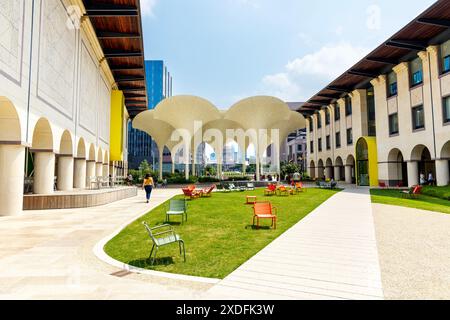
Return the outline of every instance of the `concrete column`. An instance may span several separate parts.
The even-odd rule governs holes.
[[[109,174],[113,177],[115,177],[115,169],[114,165],[110,165],[109,168]]]
[[[346,166],[345,169],[345,182],[348,184],[352,184],[352,166]]]
[[[340,172],[340,168],[339,166],[335,166],[334,169],[334,177],[335,181],[340,181],[341,179]]]
[[[96,162],[92,160],[93,161],[87,161],[86,168],[86,187],[88,188],[92,187],[90,185],[90,181],[92,177],[95,177],[96,173]]]
[[[0,145],[0,212],[0,216],[8,216],[17,215],[21,213],[23,209],[24,172],[25,156],[25,147],[18,145]]]
[[[175,174],[175,164],[174,160],[172,160],[171,165],[171,173],[174,174]]]
[[[99,163],[96,163],[96,165],[95,176],[99,177],[103,176],[103,165],[100,161]]]
[[[409,187],[411,187],[419,184],[419,181],[418,162],[414,161],[411,161],[407,163],[408,179]]]
[[[108,177],[109,175],[109,165],[107,164],[103,164],[102,167],[102,176],[104,177]]]
[[[190,173],[189,170],[190,172],[190,167],[188,161],[186,161],[185,166],[185,179],[188,180],[189,180]]]
[[[74,158],[71,156],[60,156],[58,157],[57,180],[57,189],[61,191],[70,191],[73,189],[74,167]]]
[[[79,189],[84,189],[86,186],[86,160],[84,159],[75,159],[74,166],[74,178],[73,176],[74,182],[74,188]]]
[[[256,157],[256,181],[261,181],[260,163],[260,158],[258,154]]]
[[[55,162],[55,154],[52,152],[35,152],[34,163],[34,168],[35,172],[34,175],[34,179],[33,192],[36,194],[50,194],[54,193],[54,184]]]
[[[163,150],[162,150],[160,151],[159,152],[159,180],[163,180]]]
[[[449,167],[449,160],[437,160],[435,161],[436,167],[436,176],[437,186],[446,186],[450,184]]]

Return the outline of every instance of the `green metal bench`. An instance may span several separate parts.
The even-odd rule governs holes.
[[[182,224],[185,220],[187,222],[188,217],[187,216],[187,204],[186,200],[170,200],[168,207],[166,209],[166,222],[170,222],[170,217],[173,216],[181,216],[182,218]]]
[[[149,257],[149,260],[151,257],[151,265],[153,265],[156,260],[156,258],[159,248],[168,245],[178,243],[180,252],[180,255],[183,254],[184,262],[186,262],[185,246],[184,242],[179,235],[175,233],[172,226],[166,224],[152,228],[150,228],[146,222],[142,222],[147,231],[151,239],[153,244]]]

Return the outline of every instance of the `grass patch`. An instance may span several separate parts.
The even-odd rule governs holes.
[[[429,186],[425,186],[423,189],[422,193],[429,196],[439,198],[445,200],[450,201],[450,186],[440,187]]]
[[[420,209],[424,210],[440,212],[450,214],[450,201],[427,195],[423,194],[416,199],[403,198],[401,192],[398,190],[386,190],[372,189],[371,194],[372,202],[376,203]]]
[[[105,252],[116,260],[138,267],[165,272],[222,279],[229,274],[320,205],[339,191],[311,189],[304,193],[299,195],[287,197],[263,197],[263,189],[250,192],[225,194],[215,193],[212,198],[189,201],[188,214],[188,222],[183,225],[173,224],[176,232],[185,240],[187,262],[185,263],[179,254],[177,245],[172,245],[162,248],[158,254],[158,260],[154,266],[150,266],[148,258],[151,248],[151,241],[142,224],[144,220],[151,226],[163,224],[165,219],[165,205],[160,206],[128,226],[105,246]],[[259,197],[259,201],[271,201],[278,210],[278,227],[275,231],[267,227],[256,230],[250,227],[252,216],[252,207],[244,204],[246,195],[255,195]],[[263,221],[268,227],[271,221]]]

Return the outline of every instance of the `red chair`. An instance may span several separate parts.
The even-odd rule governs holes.
[[[379,186],[381,189],[386,189],[387,187],[386,183],[385,182],[381,182],[380,181]]]
[[[269,202],[258,202],[254,204],[253,227],[255,224],[255,219],[256,221],[256,226],[258,230],[260,227],[260,219],[270,219],[272,222],[272,226],[275,230],[277,226],[277,212],[276,208],[272,206],[273,205]]]
[[[205,197],[211,197],[212,195],[212,193],[216,187],[216,185],[213,185],[209,188],[207,188],[202,191],[202,196]]]
[[[185,188],[183,189],[182,189],[185,199],[191,199],[189,200],[197,199],[197,198],[201,197],[202,194],[203,193],[189,188]]]
[[[265,196],[271,196],[275,195],[277,190],[277,186],[274,184],[270,184],[267,189],[266,188],[264,192]]]
[[[421,195],[422,191],[422,186],[418,185],[410,189],[411,190],[402,191],[402,196],[404,197],[408,197],[414,199],[416,199]]]

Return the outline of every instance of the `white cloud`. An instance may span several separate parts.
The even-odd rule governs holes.
[[[287,101],[298,101],[307,99],[349,68],[367,54],[369,50],[365,48],[352,45],[348,43],[340,43],[332,45],[327,45],[321,48],[317,51],[291,61],[285,66],[285,70],[279,73],[265,76],[262,80],[263,89],[266,94],[273,95]]]
[[[154,17],[154,7],[156,6],[157,2],[157,0],[142,0],[140,1],[141,7],[141,14],[144,16]]]

